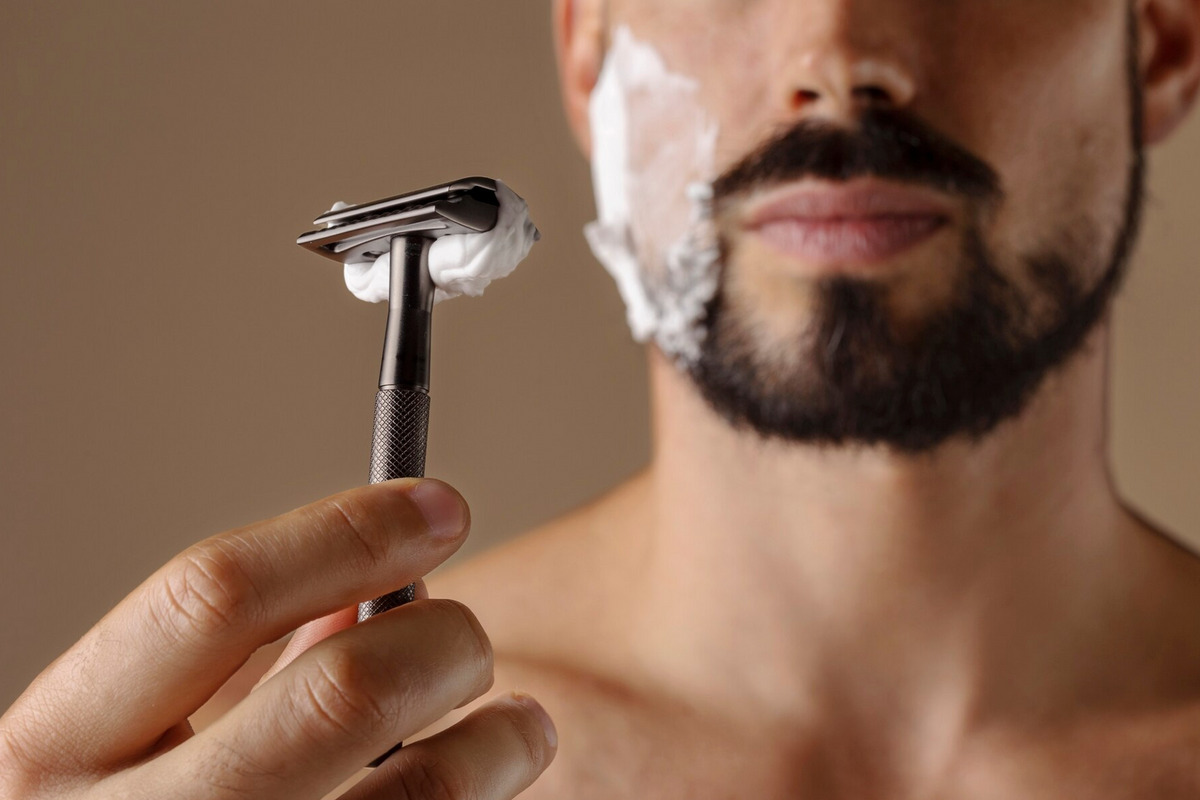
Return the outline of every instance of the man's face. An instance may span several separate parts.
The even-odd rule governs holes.
[[[708,307],[701,358],[689,370],[707,399],[731,421],[774,437],[811,442],[884,444],[906,451],[924,451],[955,435],[980,436],[1020,410],[1046,373],[1076,351],[1107,307],[1136,226],[1141,186],[1141,149],[1129,6],[1119,0],[613,0],[609,18],[658,50],[672,71],[695,78],[703,107],[718,125],[714,208],[721,247],[719,291]]]

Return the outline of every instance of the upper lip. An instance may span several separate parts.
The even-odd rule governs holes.
[[[753,201],[745,217],[745,227],[756,228],[775,222],[787,220],[835,221],[840,220],[867,220],[874,217],[923,216],[949,217],[952,209],[947,197],[933,190],[870,179],[860,179],[848,183],[806,182],[774,190]]]

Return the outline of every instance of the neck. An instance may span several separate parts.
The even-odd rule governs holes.
[[[1115,620],[1126,585],[1139,539],[1111,487],[1105,454],[1106,334],[1102,329],[1068,367],[1050,376],[1025,412],[977,443],[950,441],[931,454],[913,458],[878,449],[821,448],[762,440],[731,428],[707,407],[688,380],[659,356],[652,356],[656,454],[641,486],[647,525],[637,533],[647,553],[645,617],[632,635],[674,689],[761,714],[871,720],[885,708],[898,726],[919,724],[905,708],[938,709],[937,720],[964,725],[998,711],[1039,715],[1057,703],[1079,702],[1079,693],[1100,692],[1108,671],[1086,658],[1093,645],[1112,664],[1096,619]]]

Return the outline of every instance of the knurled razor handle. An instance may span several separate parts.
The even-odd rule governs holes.
[[[387,388],[379,390],[376,396],[373,439],[369,482],[373,484],[397,478],[424,476],[430,402],[429,394],[421,391]],[[358,622],[412,601],[415,596],[415,584],[411,584],[402,589],[358,605]]]

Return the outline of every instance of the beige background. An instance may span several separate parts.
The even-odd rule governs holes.
[[[295,237],[336,199],[359,202],[473,173],[500,176],[527,198],[545,238],[517,274],[490,289],[485,300],[458,300],[437,308],[429,474],[449,479],[471,500],[476,525],[460,559],[586,500],[645,462],[648,424],[641,351],[629,341],[615,287],[587,251],[579,231],[592,213],[587,167],[569,139],[557,97],[547,3],[533,0],[206,2],[9,0],[0,5],[0,217],[4,220],[0,278],[0,708],[6,707],[34,674],[167,557],[207,534],[279,512],[364,480],[384,310],[351,299],[335,266],[294,246]],[[1116,470],[1124,489],[1149,515],[1200,542],[1199,315],[1200,118],[1153,158],[1152,202],[1134,276],[1119,307],[1114,405]]]

